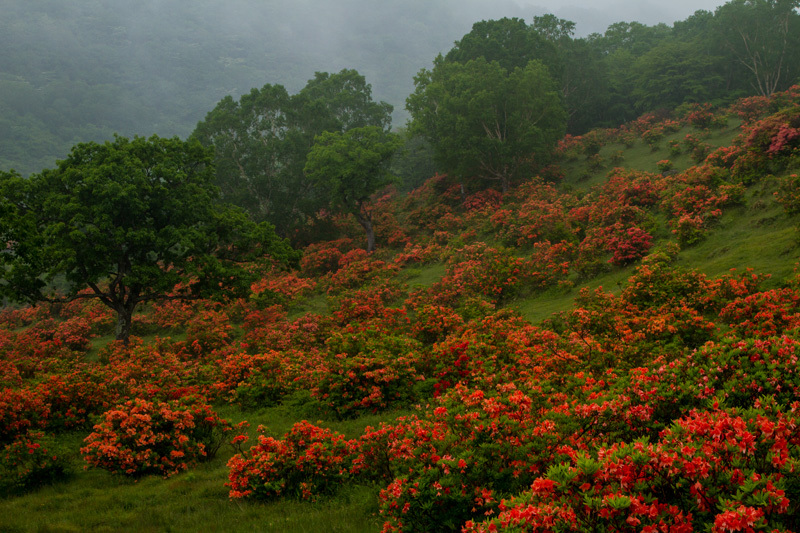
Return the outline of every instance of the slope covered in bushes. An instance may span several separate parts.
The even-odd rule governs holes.
[[[409,195],[383,190],[371,203],[379,248],[372,255],[363,251],[361,227],[346,215],[336,219],[337,239],[307,246],[298,269],[268,268],[245,299],[154,304],[135,319],[130,346],[112,342],[113,316],[97,302],[5,309],[0,316],[0,484],[5,495],[0,514],[12,530],[160,530],[167,529],[395,531],[795,531],[800,528],[799,417],[800,279],[794,269],[798,248],[795,226],[800,205],[800,87],[771,97],[741,100],[729,109],[689,106],[669,116],[647,115],[621,127],[562,140],[558,163],[504,195],[494,190],[468,191],[446,176],[435,176]],[[758,248],[746,237],[758,234]]]

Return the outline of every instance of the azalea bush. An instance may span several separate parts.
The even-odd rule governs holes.
[[[248,498],[265,500],[288,496],[314,501],[319,495],[332,493],[344,482],[350,479],[355,442],[347,440],[342,435],[304,421],[296,424],[280,440],[260,434],[255,445],[243,452],[235,455],[228,461],[229,480],[226,484],[230,489],[229,495],[231,499]],[[240,437],[237,443],[242,444],[246,441]]]
[[[48,483],[64,478],[69,472],[67,461],[61,450],[56,451],[55,439],[50,435],[38,430],[31,430],[18,434],[14,440],[0,449],[0,495],[6,496],[29,490]]]
[[[390,333],[375,327],[365,327],[333,336],[327,341],[327,353],[324,364],[313,371],[311,394],[323,407],[337,418],[351,418],[363,413],[376,412],[407,404],[413,399],[413,384],[422,379],[417,370],[420,357],[420,343],[408,337]]]
[[[136,477],[149,474],[156,474],[168,477],[188,468],[197,462],[213,458],[223,441],[225,433],[230,430],[230,423],[216,415],[210,407],[199,400],[188,400],[164,402],[152,402],[137,398],[119,405],[103,414],[91,433],[85,440],[86,446],[81,448],[81,453],[89,466],[105,469],[112,473]]]
[[[766,398],[748,411],[741,412],[720,410],[718,403],[710,410],[694,411],[678,420],[653,444],[643,440],[603,447],[592,453],[569,448],[561,450],[570,459],[550,466],[545,475],[536,479],[525,493],[502,504],[499,516],[486,521],[466,523],[465,531],[485,532],[502,530],[549,531],[564,528],[575,530],[662,531],[692,531],[707,529],[716,532],[766,530],[788,532],[798,527],[798,503],[786,495],[795,494],[800,482],[793,466],[800,437],[794,409],[784,410]]]

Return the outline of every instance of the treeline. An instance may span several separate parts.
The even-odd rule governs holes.
[[[175,0],[137,3],[94,0],[68,4],[53,0],[26,3],[0,0],[0,47],[0,168],[28,174],[51,166],[79,141],[112,139],[113,133],[186,137],[210,108],[226,95],[238,96],[266,83],[279,83],[291,91],[299,91],[315,72],[356,68],[374,85],[376,98],[392,103],[396,127],[407,119],[402,102],[413,89],[413,75],[467,30],[472,22],[493,13],[519,13],[513,2],[495,2],[490,8],[476,0],[431,2],[419,0],[376,4],[359,0],[318,5],[310,0],[264,4],[237,0],[221,4],[208,0],[193,2],[190,9]],[[605,33],[575,39],[575,24],[548,15],[528,23],[518,18],[480,22],[446,55],[451,58],[479,55],[502,62],[515,52],[542,60],[558,83],[569,115],[568,132],[580,133],[597,126],[614,126],[653,109],[674,107],[688,101],[723,103],[750,94],[769,94],[798,82],[800,28],[795,0],[733,0],[712,13],[702,11],[672,26],[622,22],[611,25]]]
[[[270,2],[198,0],[188,3],[178,0],[130,2],[119,0],[86,0],[81,2],[0,0],[0,169],[15,169],[25,175],[50,167],[79,142],[108,140],[116,133],[126,136],[153,134],[186,137],[211,108],[225,95],[239,96],[267,83],[280,83],[290,91],[299,91],[315,72],[356,68],[372,82],[380,99],[392,102],[401,113],[403,101],[412,88],[413,73],[468,29],[473,22],[494,12],[508,12],[511,1],[488,6],[481,0],[407,0],[376,3],[363,0],[349,0],[332,3],[313,0],[278,0]]]
[[[702,10],[670,27],[665,24],[648,26],[635,22],[614,23],[602,34],[592,34],[585,38],[574,38],[575,23],[549,15],[535,17],[530,25],[519,18],[477,22],[444,58],[449,61],[464,61],[480,57],[497,61],[506,68],[521,67],[534,58],[545,63],[558,83],[569,118],[568,133],[579,134],[598,127],[614,127],[651,111],[674,109],[685,103],[725,104],[748,95],[769,96],[800,81],[800,2],[793,0],[733,0],[711,12]]]
[[[492,186],[506,193],[512,186],[539,173],[550,162],[554,145],[566,133],[582,133],[594,128],[618,125],[650,111],[668,111],[690,103],[722,104],[746,95],[768,96],[799,79],[800,17],[795,9],[798,1],[734,0],[712,12],[700,11],[674,26],[615,23],[602,35],[574,38],[575,23],[549,15],[534,18],[531,25],[518,18],[480,21],[445,54],[435,58],[432,69],[422,69],[414,79],[415,89],[405,103],[411,119],[403,135],[404,147],[391,162],[406,191],[439,171],[460,182],[462,195]],[[197,128],[193,136],[216,149],[217,180],[225,199],[247,209],[255,219],[270,221],[282,235],[301,245],[325,237],[330,195],[306,176],[307,157],[318,134],[371,126],[388,129],[391,119],[391,105],[372,101],[371,86],[353,69],[334,74],[320,73],[292,97],[283,85],[265,85],[238,100],[226,96]],[[347,200],[369,235],[368,196],[377,189]]]

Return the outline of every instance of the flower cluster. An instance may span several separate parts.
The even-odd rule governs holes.
[[[337,488],[339,484],[350,478],[354,443],[345,439],[342,435],[304,421],[294,425],[280,440],[260,434],[256,444],[243,453],[234,455],[228,462],[230,472],[228,485],[230,498],[245,498],[270,499],[286,495],[292,495],[311,501],[321,494],[329,493]]]
[[[103,414],[100,422],[94,426],[94,432],[87,437],[81,452],[89,466],[105,469],[112,473],[133,476],[157,474],[167,477],[186,469],[196,462],[212,458],[221,444],[224,432],[231,428],[229,424],[214,413],[209,406],[199,401],[151,402],[138,398],[119,405]]]

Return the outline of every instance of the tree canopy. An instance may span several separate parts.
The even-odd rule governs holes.
[[[800,15],[796,12],[800,4],[800,0],[733,0],[717,8],[715,14],[715,28],[725,48],[745,70],[748,74],[750,84],[761,96],[769,96],[790,82],[797,81],[796,77],[800,72],[797,63],[797,55],[800,51],[798,40],[800,33]]]
[[[225,290],[240,291],[248,289],[246,272],[238,263],[251,251],[271,254],[277,261],[295,261],[296,255],[287,243],[277,238],[271,226],[253,224],[241,210],[218,202],[218,189],[213,186],[213,154],[198,143],[155,137],[115,138],[114,142],[78,144],[57,167],[26,179],[13,172],[0,174],[0,237],[8,245],[0,257],[0,294],[13,300],[30,302],[96,298],[114,310],[118,316],[117,339],[127,341],[133,313],[140,303],[159,299],[192,298]],[[179,282],[185,289],[176,292]]]
[[[372,217],[368,205],[370,196],[393,181],[389,168],[389,162],[402,141],[398,136],[385,132],[375,125],[351,129],[345,132],[325,132],[318,137],[308,156],[305,173],[326,192],[334,208],[353,214],[366,233],[367,239],[367,251],[372,252],[375,248],[375,238],[372,222]]]
[[[508,189],[513,179],[525,171],[547,162],[558,139],[563,136],[566,118],[556,86],[544,65],[535,60],[509,71],[497,62],[480,58],[463,63],[447,62],[441,56],[436,60],[433,70],[422,70],[416,79],[416,91],[408,98],[407,107],[413,118],[413,127],[427,137],[434,149],[434,157],[440,170],[464,179],[481,178],[499,181],[504,191]]]
[[[316,136],[328,131],[341,132],[372,125],[385,132],[390,128],[392,107],[384,102],[373,102],[371,95],[371,87],[357,71],[345,69],[335,74],[317,73],[299,93],[290,96],[284,87],[277,85],[266,85],[245,95],[237,102],[232,97],[225,97],[197,126],[192,137],[215,149],[216,179],[224,199],[242,207],[256,220],[271,222],[280,234],[296,241],[302,240],[301,229],[308,228],[327,201],[307,178],[303,171],[308,153]]]

